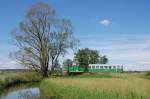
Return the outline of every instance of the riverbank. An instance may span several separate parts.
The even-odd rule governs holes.
[[[15,85],[21,83],[37,82],[38,82],[43,78],[38,74],[39,73],[27,71],[25,72],[4,72],[0,73],[0,94],[4,88]]]
[[[81,75],[77,77],[69,77],[53,78],[49,78],[42,81],[41,81],[40,85],[40,89],[43,95],[47,96],[51,96],[55,97],[59,99],[150,99],[150,80],[145,78],[144,79],[145,75],[144,73],[131,73],[133,74],[123,73],[120,74],[118,73],[114,74],[101,74],[94,77],[94,76],[88,77],[90,76],[85,75]]]
[[[51,77],[44,79],[38,74],[34,72],[26,72],[8,73],[4,72],[6,73],[0,73],[0,83],[1,87],[0,92],[5,92],[1,89],[6,89],[5,91],[7,91],[8,86],[12,86],[16,85],[19,86],[19,84],[23,83],[32,82],[36,82],[40,81],[36,87],[37,88],[39,88],[40,96],[40,97],[44,97],[46,99],[48,99],[50,97],[55,99],[150,99],[150,73],[144,74],[146,73],[98,73],[94,74],[86,73],[81,75],[73,76],[55,77]],[[32,87],[28,87],[29,89],[31,88],[32,90]],[[9,88],[13,89],[10,87],[9,87]]]
[[[40,90],[38,86],[39,86],[39,83],[35,82],[31,83],[26,83],[20,84],[22,83],[14,85],[10,87],[5,88],[1,94],[0,95],[0,99],[43,99],[41,98],[40,97]]]

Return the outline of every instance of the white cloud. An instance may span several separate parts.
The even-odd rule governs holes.
[[[81,41],[82,44],[81,44],[80,48],[84,48],[87,47],[93,49],[99,50],[101,55],[107,55],[107,56],[110,60],[110,64],[125,64],[125,70],[136,70],[140,71],[145,70],[150,70],[150,35],[142,35],[142,32],[141,35],[133,34],[121,34],[121,33],[119,34],[114,36],[108,35],[107,36],[103,35],[98,35],[100,34],[94,35],[85,35],[80,37]],[[15,68],[20,68],[18,64],[15,61],[8,58],[4,55],[1,52],[0,63],[0,68],[8,68],[6,69]],[[64,61],[62,59],[70,58],[73,59],[73,52],[69,50],[69,51],[64,57],[60,59],[61,63]]]
[[[23,67],[19,65],[16,61],[11,59],[7,57],[0,57],[0,69],[19,69],[23,68]]]
[[[150,64],[150,61],[144,61],[139,64],[144,64],[145,65]]]
[[[143,35],[138,35],[134,34],[136,35],[125,35],[123,36],[121,35],[113,37],[109,36],[105,37],[98,36],[92,37],[89,36],[83,40],[82,38],[82,45],[84,45],[84,47],[87,47],[101,51],[99,52],[108,56],[110,60],[110,63],[120,64],[124,63],[129,64],[140,64],[144,62],[150,61],[150,40],[149,36]]]
[[[103,19],[105,20],[100,20],[99,23],[105,26],[107,26],[111,24],[113,22],[107,19]]]
[[[99,50],[102,55],[108,55],[106,56],[110,59],[109,63],[112,64],[124,64],[125,68],[124,68],[125,70],[134,71],[150,71],[150,37],[149,35],[129,34],[125,35],[123,34],[119,34],[116,36],[107,36],[107,37],[103,35],[87,35],[83,37],[82,38],[82,45],[85,47],[90,47],[88,48]]]

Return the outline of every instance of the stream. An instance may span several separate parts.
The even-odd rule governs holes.
[[[38,83],[34,84],[36,83],[31,83],[29,84],[21,84],[14,86],[4,89],[2,93],[0,95],[0,99],[41,99],[40,96],[40,91]]]

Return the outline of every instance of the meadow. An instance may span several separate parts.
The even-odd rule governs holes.
[[[145,77],[145,73],[114,73],[106,74],[100,73],[102,74],[85,74],[73,77],[64,77],[54,78],[50,78],[43,80],[40,84],[41,94],[45,96],[52,96],[56,98],[57,99],[150,99],[150,84],[149,75],[148,73]]]

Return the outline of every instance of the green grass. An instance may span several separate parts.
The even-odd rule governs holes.
[[[101,73],[83,73],[85,74],[75,76],[67,77],[57,77],[53,78],[51,77],[43,80],[39,83],[40,89],[40,95],[47,98],[43,98],[45,99],[49,98],[60,99],[150,99],[150,73]],[[5,73],[0,73],[0,93],[5,87],[24,82],[32,82],[39,81],[43,78],[40,75],[34,72],[3,72]]]
[[[43,96],[49,96],[54,97],[60,99],[150,99],[150,81],[149,79],[145,79],[145,77],[144,73],[113,73],[107,74],[99,73],[101,74],[96,74],[91,75],[89,74],[85,74],[75,77],[68,77],[54,78],[50,78],[43,80],[40,84],[40,88]]]
[[[40,81],[42,78],[40,75],[34,72],[4,72],[0,73],[0,92],[6,87],[11,86],[15,84],[21,83],[34,82]]]
[[[71,77],[82,78],[118,78],[120,74],[121,73],[117,73],[117,76],[116,74],[115,76],[116,73],[83,73],[85,74],[74,76]]]

